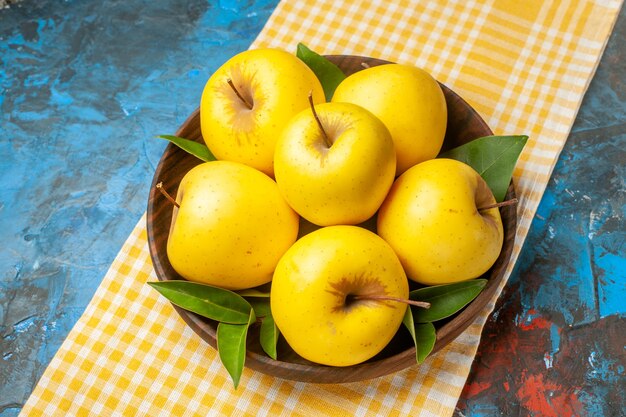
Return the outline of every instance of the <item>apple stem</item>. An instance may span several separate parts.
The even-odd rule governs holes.
[[[229,77],[227,80],[227,82],[233,90],[239,99],[245,104],[247,108],[251,110],[253,107],[253,105],[246,100],[239,92],[235,86],[233,82]]]
[[[513,205],[518,203],[518,199],[516,198],[512,198],[514,199],[507,200],[499,203],[495,203],[484,207],[478,208],[478,211],[488,210],[488,209],[504,207],[505,206]]]
[[[324,141],[328,148],[332,148],[332,143],[328,137],[319,118],[314,106],[312,94],[312,92],[313,91],[309,92],[308,98],[312,112],[317,123],[322,133],[324,140]]]
[[[357,295],[353,296],[353,300],[373,300],[388,301],[392,301],[401,302],[410,305],[427,309],[430,308],[431,304],[427,302],[406,299],[388,296],[376,295]]]
[[[166,199],[178,208],[180,208],[180,205],[176,201],[163,187],[163,182],[158,182],[155,187],[164,195]]]

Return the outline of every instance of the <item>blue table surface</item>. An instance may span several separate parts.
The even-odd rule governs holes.
[[[166,144],[153,136],[173,132],[198,105],[201,91],[209,75],[227,58],[249,47],[275,7],[278,0],[235,1],[164,0],[4,1],[10,5],[0,11],[0,244],[0,417],[16,416],[56,351],[84,310],[126,237],[144,212],[152,175]],[[622,12],[542,201],[514,273],[485,328],[479,351],[456,411],[457,416],[525,415],[540,416],[594,415],[626,416],[626,360],[624,338],[626,306],[625,252],[626,70],[626,12]]]

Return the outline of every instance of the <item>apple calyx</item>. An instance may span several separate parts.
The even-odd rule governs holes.
[[[164,183],[160,182],[156,184],[155,188],[161,192],[161,193],[167,200],[178,208],[180,208],[180,206],[178,202],[163,188],[163,184]]]
[[[321,122],[315,109],[315,107],[313,101],[312,92],[313,91],[309,92],[308,98],[313,115],[322,133],[323,138],[325,143],[328,148],[331,148],[333,143],[332,143],[327,134]]]
[[[233,79],[227,78],[227,82],[232,89],[245,106],[250,110],[252,110],[253,106],[253,105],[246,100],[240,93],[235,86],[232,80]]]
[[[503,202],[491,204],[477,209],[478,211],[482,211],[494,208],[498,208],[516,204],[518,203],[518,199],[516,198],[511,198],[513,199],[503,201]]]

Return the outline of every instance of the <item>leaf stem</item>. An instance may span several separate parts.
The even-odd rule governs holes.
[[[324,140],[325,143],[328,148],[332,148],[332,143],[329,138],[325,130],[324,129],[320,119],[319,118],[314,106],[312,94],[312,90],[311,92],[309,92],[308,98],[313,115],[322,133]]]
[[[235,86],[233,82],[229,77],[226,81],[233,90],[237,96],[246,106],[250,111],[251,109],[252,111],[253,105],[246,100],[240,93]]]
[[[426,309],[430,308],[430,303],[426,302],[400,298],[396,297],[387,296],[379,295],[356,295],[352,297],[355,300],[371,300],[386,301],[390,301],[401,302],[410,305]]]
[[[180,208],[180,206],[176,201],[163,187],[163,183],[162,182],[158,182],[155,187],[164,195],[166,199],[178,208]]]
[[[516,204],[518,203],[518,199],[517,198],[513,198],[513,199],[502,201],[504,202],[496,203],[492,204],[484,207],[478,208],[478,211],[489,210],[487,209],[498,208]]]

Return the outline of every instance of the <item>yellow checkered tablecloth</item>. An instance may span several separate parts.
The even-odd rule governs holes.
[[[518,208],[519,222],[513,260],[517,258],[539,202],[620,9],[622,0],[520,1],[516,0],[454,1],[291,1],[281,1],[252,47],[278,47],[292,51],[300,40],[320,53],[365,55],[423,67],[466,99],[482,115],[496,134],[527,134],[531,137],[513,175],[520,202]],[[156,280],[150,261],[146,239],[145,218],[141,219],[124,245],[87,308],[48,367],[22,411],[22,416],[123,416],[292,415],[309,416],[328,415],[451,416],[466,379],[479,342],[481,329],[496,300],[461,336],[422,365],[369,381],[339,385],[318,385],[276,379],[245,368],[239,389],[235,391],[215,352],[185,325],[168,302],[144,282]]]

